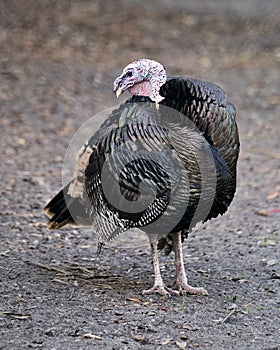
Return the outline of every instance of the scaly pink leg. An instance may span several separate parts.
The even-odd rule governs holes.
[[[147,294],[159,293],[161,295],[165,297],[169,297],[173,294],[175,295],[179,295],[179,292],[170,288],[167,287],[164,283],[161,275],[157,248],[157,241],[152,241],[152,238],[151,241],[151,250],[154,269],[154,286],[151,288],[142,292],[142,294],[146,295]]]
[[[208,295],[208,292],[203,288],[199,288],[193,287],[188,284],[188,282],[185,270],[183,258],[182,245],[181,236],[181,232],[178,232],[172,235],[175,255],[176,273],[176,278],[175,283],[178,287],[179,293],[182,294],[204,295]]]

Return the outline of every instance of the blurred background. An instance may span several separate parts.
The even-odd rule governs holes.
[[[7,174],[15,173],[18,177],[16,169],[28,175],[35,173],[44,185],[43,193],[61,184],[59,168],[72,135],[90,117],[108,107],[114,106],[129,97],[127,93],[118,102],[112,92],[113,80],[129,62],[141,57],[153,58],[164,64],[169,75],[191,76],[217,83],[225,89],[231,101],[237,108],[237,117],[241,133],[242,157],[246,159],[246,166],[241,167],[240,174],[248,174],[247,168],[255,172],[254,179],[246,180],[250,186],[264,188],[261,184],[262,174],[257,181],[259,167],[265,167],[263,160],[279,161],[279,157],[270,159],[269,153],[273,155],[279,152],[278,129],[279,125],[280,23],[280,3],[276,0],[263,1],[255,0],[222,1],[216,0],[198,2],[194,0],[186,1],[180,0],[130,1],[56,0],[36,1],[2,0],[0,16],[0,71],[1,129],[4,134],[1,138],[2,164],[6,164]],[[13,181],[10,176],[4,176],[4,181]],[[46,173],[53,174],[46,182]],[[269,183],[275,182],[277,177],[273,177]],[[44,199],[39,197],[40,205]]]

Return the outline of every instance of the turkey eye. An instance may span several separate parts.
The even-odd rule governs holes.
[[[132,72],[130,71],[126,73],[127,78],[128,77],[132,77]]]

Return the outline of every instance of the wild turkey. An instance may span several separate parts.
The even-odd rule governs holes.
[[[137,227],[146,232],[150,239],[154,271],[154,283],[153,288],[143,291],[144,294],[157,293],[166,296],[185,293],[207,295],[206,289],[193,287],[188,284],[183,260],[182,243],[196,223],[208,220],[226,212],[234,196],[236,185],[236,166],[239,153],[239,139],[234,106],[228,102],[225,92],[215,84],[191,78],[167,78],[164,67],[158,62],[148,59],[140,59],[128,65],[114,83],[114,87],[117,97],[128,89],[133,96],[110,114],[102,126],[83,147],[80,153],[73,180],[48,203],[44,210],[51,218],[48,223],[49,229],[56,229],[67,224],[91,225],[98,234],[100,247],[122,232]],[[161,276],[158,257],[158,249],[164,249],[165,253],[175,252],[176,281],[177,291],[165,286]]]

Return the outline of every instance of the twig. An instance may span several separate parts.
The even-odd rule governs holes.
[[[31,315],[29,314],[25,315],[11,312],[7,312],[3,311],[2,313],[0,310],[0,316],[5,316],[10,317],[16,319],[27,319],[31,317]]]
[[[53,266],[49,266],[44,264],[38,263],[36,262],[26,261],[27,264],[43,268],[43,269],[47,269],[49,271],[53,271],[61,273],[65,275],[69,275],[69,273],[67,273],[67,271],[57,268]]]
[[[66,281],[61,280],[61,279],[56,278],[52,280],[55,282],[60,283],[65,285],[69,285],[70,284]]]
[[[236,309],[232,309],[234,310],[231,310],[227,316],[223,319],[222,320],[218,320],[217,323],[223,324],[224,323],[234,314],[238,311]]]

